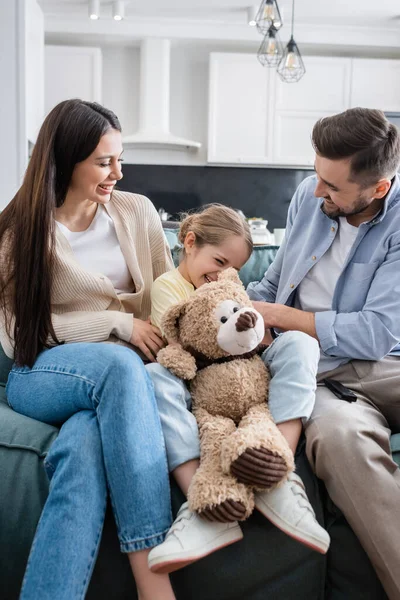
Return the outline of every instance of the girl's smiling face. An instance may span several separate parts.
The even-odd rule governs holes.
[[[206,244],[202,246],[196,246],[196,237],[194,233],[189,231],[184,242],[185,256],[179,268],[181,273],[196,289],[205,283],[217,280],[218,273],[232,266],[239,271],[249,258],[249,248],[243,236],[231,234],[221,244],[217,245]]]

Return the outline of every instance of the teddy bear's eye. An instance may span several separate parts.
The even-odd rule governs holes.
[[[226,316],[222,316],[220,320],[222,324],[223,322],[223,324],[225,323],[229,320],[228,319]]]
[[[240,309],[238,307],[234,307],[233,310],[234,314],[235,313]]]

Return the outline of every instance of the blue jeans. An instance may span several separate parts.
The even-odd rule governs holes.
[[[276,424],[299,418],[309,420],[315,402],[316,380],[320,353],[318,341],[304,333],[296,331],[289,331],[278,336],[261,356],[270,371],[271,377],[269,389],[269,407]],[[180,465],[192,459],[198,458],[200,454],[200,445],[196,419],[190,411],[191,405],[191,396],[185,383],[159,364],[155,363],[145,366],[152,379],[161,420],[166,446],[169,468],[171,472]]]
[[[58,437],[52,445],[44,463],[51,482],[49,494],[42,513],[31,550],[21,594],[22,600],[75,600],[84,598],[94,565],[102,531],[108,494],[110,496],[122,553],[153,547],[162,542],[171,524],[170,492],[165,447],[152,385],[140,358],[131,349],[107,343],[78,343],[59,346],[42,352],[32,368],[14,366],[9,376],[6,392],[9,404],[15,411],[38,420],[61,427]]]

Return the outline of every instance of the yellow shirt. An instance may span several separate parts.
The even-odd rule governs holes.
[[[189,297],[195,290],[194,286],[186,280],[177,268],[160,275],[153,283],[151,289],[151,323],[161,329],[161,318],[169,307]]]

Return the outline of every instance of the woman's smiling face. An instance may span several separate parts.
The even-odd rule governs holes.
[[[71,195],[82,200],[87,200],[101,204],[105,204],[110,200],[112,191],[117,182],[123,177],[122,173],[121,164],[122,160],[121,156],[123,151],[121,133],[115,129],[109,129],[101,138],[96,148],[88,158],[81,162],[76,164],[72,176],[68,192]]]

